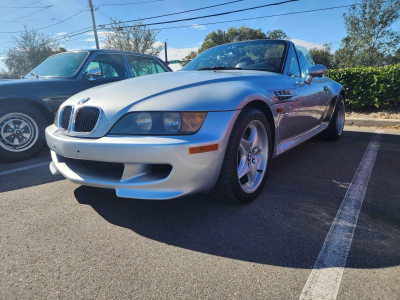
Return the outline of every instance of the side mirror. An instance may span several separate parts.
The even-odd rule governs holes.
[[[91,81],[95,81],[95,76],[102,76],[102,70],[99,68],[93,68],[89,70],[89,76],[88,80]]]
[[[311,84],[312,81],[314,77],[322,77],[325,73],[327,69],[324,65],[313,65],[315,66],[311,66],[307,71],[307,76],[304,83]]]

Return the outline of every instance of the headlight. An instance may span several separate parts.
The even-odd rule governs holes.
[[[197,132],[201,127],[207,114],[206,112],[133,112],[135,113],[130,113],[122,117],[114,126],[111,130],[109,134],[122,135],[163,135],[186,134],[192,134]]]

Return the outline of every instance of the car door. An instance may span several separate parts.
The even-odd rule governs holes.
[[[124,58],[122,54],[101,53],[95,55],[90,62],[86,67],[83,73],[81,80],[86,80],[87,82],[88,88],[108,83],[115,82],[128,78],[128,73],[126,69]],[[97,76],[92,76],[89,74],[89,70],[94,68],[99,68],[101,71],[101,75]]]
[[[131,77],[143,76],[145,75],[156,74],[158,73],[157,68],[154,62],[153,58],[145,56],[135,55],[126,55],[131,75]],[[158,68],[162,69],[161,68],[160,65]]]
[[[296,124],[298,113],[299,103],[296,89],[290,87],[290,81],[288,81],[289,86],[285,89],[270,90],[269,93],[275,104],[278,113],[277,126],[279,134],[279,138],[282,140],[290,137],[296,134]],[[290,60],[289,74],[300,76],[300,72],[296,54],[292,53]]]
[[[314,78],[310,84],[304,83],[307,75],[307,71],[314,63],[308,51],[304,47],[296,46],[296,52],[299,64],[300,73],[290,77],[297,91],[299,106],[298,114],[296,124],[296,134],[307,131],[322,123],[322,120],[328,105],[328,93],[327,80],[325,77],[319,78]]]

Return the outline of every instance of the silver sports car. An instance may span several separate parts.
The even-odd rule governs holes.
[[[341,138],[345,119],[344,89],[340,84],[324,76],[325,66],[315,65],[308,51],[288,41],[278,40],[257,40],[222,45],[202,52],[179,72],[156,74],[92,88],[72,97],[62,104],[56,116],[54,124],[46,128],[46,137],[52,158],[50,169],[53,174],[61,174],[66,178],[78,184],[115,189],[118,197],[148,199],[169,199],[200,192],[209,192],[214,197],[227,202],[247,203],[255,199],[261,192],[266,182],[270,160],[318,134],[325,139],[336,140]]]

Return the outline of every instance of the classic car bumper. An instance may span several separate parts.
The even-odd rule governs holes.
[[[53,174],[61,174],[66,178],[73,182],[84,185],[115,189],[118,197],[146,199],[169,199],[185,195],[209,190],[214,186],[219,175],[226,148],[232,127],[240,111],[227,111],[225,112],[209,112],[199,132],[193,135],[169,136],[107,136],[97,139],[93,139],[65,136],[59,132],[56,126],[52,125],[46,129],[46,137],[47,143],[51,150],[52,161],[49,168]],[[212,145],[217,143],[220,147],[215,151],[197,154],[189,154],[189,147]],[[107,163],[100,168],[94,167],[97,162]],[[116,172],[108,172],[112,169]]]

